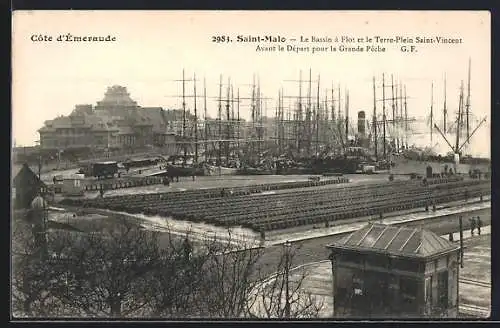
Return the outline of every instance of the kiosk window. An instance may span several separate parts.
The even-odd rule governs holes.
[[[442,308],[447,308],[448,306],[448,270],[441,272],[438,275],[438,305]]]

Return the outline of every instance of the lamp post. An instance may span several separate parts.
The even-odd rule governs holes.
[[[335,281],[336,281],[335,274],[336,258],[334,254],[330,254],[329,258],[331,262],[332,274],[332,317],[335,317],[335,297],[336,289],[335,291],[336,286]]]
[[[290,317],[290,305],[289,284],[289,260],[291,243],[287,240],[284,244],[285,262],[285,298],[286,296],[285,305],[285,318],[289,319]]]

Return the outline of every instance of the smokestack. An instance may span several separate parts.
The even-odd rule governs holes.
[[[366,120],[365,111],[359,111],[358,114],[358,133],[359,137],[365,137],[366,135]]]

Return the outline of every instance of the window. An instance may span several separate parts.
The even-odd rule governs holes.
[[[427,277],[425,280],[425,302],[431,304],[432,302],[432,283],[433,277],[431,276],[432,277]]]
[[[456,306],[457,302],[456,291],[457,270],[458,269],[453,269],[451,272],[451,279],[449,287],[451,302],[450,302],[452,306]]]
[[[441,272],[438,275],[438,306],[443,309],[448,308],[448,270]]]

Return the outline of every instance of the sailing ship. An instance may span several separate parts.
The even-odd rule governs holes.
[[[303,174],[324,174],[365,173],[367,167],[372,171],[384,171],[397,167],[400,172],[412,173],[420,168],[422,162],[436,162],[441,163],[454,161],[457,155],[461,163],[477,163],[482,162],[467,155],[463,152],[471,137],[484,120],[471,133],[469,120],[470,112],[470,61],[467,98],[461,90],[458,119],[454,129],[447,121],[446,95],[443,112],[443,132],[435,124],[433,104],[431,107],[431,145],[434,133],[438,132],[450,146],[447,139],[452,131],[457,131],[455,143],[449,154],[441,155],[431,146],[419,148],[413,144],[415,140],[410,140],[409,123],[417,120],[408,116],[406,86],[392,77],[387,84],[385,74],[382,74],[382,99],[376,98],[375,76],[373,80],[373,120],[367,119],[365,111],[358,111],[357,130],[350,126],[349,109],[349,91],[346,90],[342,105],[339,86],[338,95],[334,100],[334,89],[332,85],[330,103],[327,88],[324,103],[320,100],[320,75],[317,79],[317,95],[313,98],[311,69],[308,81],[303,81],[300,72],[299,97],[288,97],[297,99],[295,114],[285,113],[283,89],[280,89],[274,119],[267,117],[259,82],[253,81],[251,98],[240,98],[239,89],[235,100],[230,78],[227,83],[227,93],[223,96],[222,76],[220,76],[217,118],[208,120],[206,86],[204,86],[205,113],[203,133],[199,136],[195,77],[194,98],[194,138],[186,135],[186,122],[183,120],[182,145],[184,153],[177,162],[169,164],[172,171],[178,170],[183,175],[236,175]],[[251,99],[251,120],[242,131],[240,116],[240,103],[242,99]],[[308,97],[303,101],[302,82],[309,82]],[[183,111],[186,111],[184,89],[183,85]],[[270,130],[276,137],[269,137]],[[459,137],[463,142],[462,146],[458,141]],[[191,149],[188,157],[187,146]],[[239,136],[243,130],[244,138]],[[467,134],[463,135],[466,126]],[[386,95],[388,88],[390,96]]]
[[[471,77],[471,60],[469,59],[468,71],[467,94],[465,96],[463,81],[460,87],[459,101],[457,115],[453,120],[449,121],[448,109],[446,90],[446,74],[444,80],[444,98],[442,114],[442,121],[439,126],[436,122],[434,107],[434,83],[431,84],[431,99],[430,114],[428,118],[427,124],[429,128],[427,135],[430,139],[430,143],[433,147],[412,147],[403,152],[403,156],[400,160],[401,164],[407,166],[413,166],[422,165],[422,161],[428,164],[438,164],[444,167],[454,163],[456,170],[459,165],[464,165],[465,171],[479,167],[483,170],[487,170],[491,161],[487,158],[476,158],[467,153],[472,149],[468,148],[471,139],[486,120],[486,117],[478,120],[475,128],[472,130],[473,119],[473,114],[471,110],[470,85]],[[445,154],[439,154],[435,149],[438,145],[433,138],[437,132],[449,149]],[[443,149],[441,146],[441,153]]]

